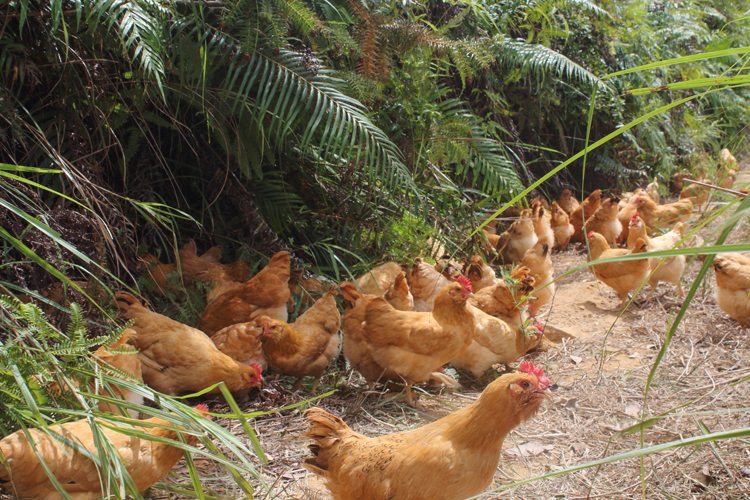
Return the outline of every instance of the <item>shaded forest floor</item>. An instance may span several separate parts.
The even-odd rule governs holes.
[[[644,447],[710,432],[748,427],[745,411],[729,411],[750,407],[750,383],[731,384],[750,375],[750,347],[745,347],[747,335],[715,305],[713,271],[707,275],[656,374],[648,400],[643,399],[646,380],[667,331],[682,302],[671,285],[661,284],[651,301],[642,305],[634,303],[620,316],[615,294],[584,269],[560,279],[553,305],[540,315],[553,346],[527,356],[546,368],[554,398],[536,417],[514,430],[506,441],[495,481],[496,487],[639,448],[639,433],[612,440],[614,434],[645,418],[672,411],[671,415],[643,432]],[[589,498],[627,499],[645,494],[645,498],[747,498],[750,494],[750,453],[745,441],[735,440],[712,447],[675,449],[645,458],[642,484],[640,460],[633,459],[535,482],[482,496],[488,499],[560,498],[569,500]],[[487,382],[473,385],[463,376],[464,388],[453,393],[423,392],[420,399],[424,414],[402,404],[398,392],[364,392],[365,382],[348,370],[341,358],[323,380],[324,391],[338,388],[330,397],[311,403],[342,417],[355,431],[374,436],[415,428],[473,402]],[[255,419],[252,424],[268,457],[268,466],[257,465],[273,492],[269,495],[257,481],[257,498],[331,499],[321,482],[301,468],[302,459],[307,456],[306,441],[299,439],[304,427],[301,415],[302,407]],[[309,394],[289,394],[287,381],[274,381],[272,376],[268,387],[244,404],[243,411],[272,410],[307,399]],[[206,492],[220,498],[239,498],[243,496],[220,466],[196,457]],[[585,262],[585,254],[575,248],[553,255],[556,277]],[[747,221],[743,221],[727,243],[747,242],[749,233]],[[688,266],[683,284],[687,293],[700,267],[695,261]],[[179,466],[165,482],[189,482],[187,471]],[[734,187],[746,187],[750,182],[746,165]],[[238,435],[244,435],[238,421],[222,421]],[[701,233],[708,243],[719,234],[707,229]],[[154,492],[154,498],[179,498],[173,494]],[[638,294],[641,300],[648,291],[648,285]],[[223,411],[218,403],[213,411]]]

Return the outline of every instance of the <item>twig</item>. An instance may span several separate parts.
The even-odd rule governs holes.
[[[747,194],[736,191],[711,184],[707,184],[702,182],[689,179],[683,179],[683,182],[687,182],[700,185],[708,188],[718,190],[732,194],[743,198],[747,196]]]

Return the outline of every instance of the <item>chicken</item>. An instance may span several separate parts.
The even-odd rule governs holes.
[[[264,372],[267,368],[267,363],[264,356],[261,339],[263,328],[257,324],[257,318],[255,322],[241,323],[226,327],[218,331],[211,339],[214,343],[217,349],[228,356],[241,364],[250,365],[254,363],[260,366]]]
[[[217,246],[212,247],[203,254],[198,257],[195,242],[191,240],[179,251],[180,266],[184,279],[200,281],[204,283],[212,283],[243,282],[247,280],[252,271],[252,267],[247,261],[240,259],[230,264],[226,265],[220,263],[222,252],[221,247]]]
[[[131,295],[125,292],[118,292],[116,296],[123,318],[136,321],[132,327],[137,333],[135,343],[142,366],[144,382],[152,388],[166,395],[175,396],[197,392],[223,381],[231,392],[242,391],[258,385],[261,379],[261,367],[256,364],[246,365],[238,362],[218,350],[209,337],[202,332],[147,309]],[[217,387],[210,392],[216,393],[221,390]]]
[[[750,259],[740,254],[727,253],[716,255],[712,264],[716,278],[716,290],[715,295],[717,303],[721,310],[737,321],[743,329],[750,326]]]
[[[619,209],[618,205],[620,200],[615,195],[602,202],[592,216],[587,219],[585,226],[587,231],[594,231],[604,236],[609,244],[613,244],[620,235],[622,231],[622,225],[618,217]]]
[[[528,332],[521,325],[509,324],[498,318],[491,316],[472,306],[468,306],[475,319],[475,335],[468,348],[450,361],[453,366],[470,371],[476,380],[480,379],[483,373],[495,364],[510,364],[538,345],[542,337],[542,327],[536,322]]]
[[[198,256],[195,242],[191,240],[179,250],[179,263],[183,278],[186,281],[196,280],[206,283],[214,282],[219,283],[230,281],[234,281],[227,272],[224,265],[219,263],[216,254],[221,255],[220,247],[214,247],[219,249],[219,251],[209,250],[208,255]]]
[[[486,223],[482,228],[485,232],[489,234],[496,235],[497,231],[496,225],[497,226],[498,219],[494,218],[490,219],[489,215],[488,217],[483,218],[481,222],[484,224],[486,221]]]
[[[396,309],[402,311],[414,311],[414,299],[408,286],[406,275],[402,270],[386,292],[384,298]]]
[[[561,194],[557,202],[559,207],[563,210],[570,216],[573,212],[580,211],[581,205],[579,201],[575,197],[569,189],[565,189]]]
[[[490,261],[493,261],[497,259],[497,245],[500,239],[500,234],[497,234],[496,229],[493,233],[486,228],[482,228],[482,236],[477,236],[475,240],[478,246],[483,249],[485,254]]]
[[[323,281],[315,277],[303,278],[304,269],[299,268],[290,270],[289,288],[290,290],[290,297],[287,302],[287,308],[289,313],[293,313],[299,306],[300,310],[305,310],[312,306],[318,298],[319,298],[330,288],[330,284]]]
[[[731,169],[725,172],[721,170],[717,171],[716,178],[717,176],[717,182],[720,187],[727,189],[731,188],[735,181],[737,176],[737,170]]]
[[[491,483],[498,466],[503,442],[510,431],[536,414],[548,393],[549,381],[541,369],[522,362],[519,372],[507,374],[491,383],[474,403],[427,425],[413,430],[371,438],[354,432],[340,419],[318,408],[309,409],[304,415],[310,425],[304,436],[315,441],[309,447],[312,455],[304,460],[304,467],[321,477],[335,500],[461,500],[482,493]]]
[[[291,390],[295,391],[299,389],[305,376],[314,376],[311,392],[314,396],[320,379],[333,358],[338,354],[339,344],[338,330],[342,321],[331,289],[319,299],[292,324],[266,317],[259,318],[257,322],[263,325],[263,336],[266,340],[264,348],[264,355],[271,370],[280,374],[298,377]]]
[[[707,202],[712,189],[698,184],[688,183],[688,185],[684,187],[680,195],[680,200],[690,200],[693,206],[700,207]],[[714,185],[711,181],[704,177],[697,179],[697,180],[705,184]]]
[[[414,299],[414,311],[425,312],[433,311],[434,302],[436,297],[443,288],[452,282],[439,272],[432,266],[424,262],[419,257],[414,260],[414,265],[410,274],[409,286]]]
[[[275,254],[261,271],[239,287],[224,293],[209,303],[202,315],[197,328],[211,336],[224,327],[239,323],[249,322],[255,318],[263,315],[284,321],[288,318],[287,302],[290,296],[290,292],[288,284],[290,276],[290,257],[287,252],[282,251]]]
[[[574,227],[569,221],[569,214],[559,206],[557,202],[553,202],[551,212],[551,226],[554,236],[554,244],[553,248],[560,250],[566,249],[574,232]]]
[[[723,148],[720,152],[720,161],[719,166],[726,170],[732,169],[736,169],[737,165],[737,161],[736,159],[727,148]]]
[[[651,199],[658,203],[660,202],[660,193],[659,195],[660,185],[655,179],[653,182],[649,183],[646,187],[645,191]]]
[[[436,262],[434,266],[435,269],[442,274],[451,281],[455,281],[461,273],[461,265],[455,261],[451,260],[449,255],[444,255],[438,260]]]
[[[530,269],[531,275],[535,280],[534,285],[535,289],[531,296],[537,299],[530,302],[528,306],[529,311],[533,317],[544,305],[551,301],[555,293],[556,285],[552,282],[554,269],[553,271],[551,256],[551,252],[549,245],[538,242],[536,245],[527,251],[519,267],[526,267]]]
[[[219,297],[224,294],[238,289],[242,286],[242,283],[235,281],[226,281],[224,282],[218,283],[208,291],[206,298],[207,305],[211,304],[214,301]]]
[[[722,259],[728,262],[732,262],[744,266],[750,266],[750,258],[744,254],[736,253],[725,253],[719,254],[722,258]]]
[[[176,293],[177,289],[173,286],[168,284],[169,280],[168,276],[176,271],[176,264],[165,264],[160,262],[158,258],[150,254],[144,254],[139,257],[140,263],[138,267],[146,271],[143,275],[153,286],[153,293],[160,296],[164,296],[167,292]]]
[[[187,445],[195,446],[199,440],[198,436],[185,432],[179,432],[173,423],[161,418],[153,417],[141,422],[167,427],[158,427],[133,424],[134,429],[110,422],[97,426],[102,439],[106,436],[111,443],[112,449],[118,453],[138,492],[142,494],[170,471],[173,466],[184,456],[180,448],[142,437],[130,436],[109,427],[119,427],[179,443],[181,435]],[[92,460],[41,430],[29,429],[28,431],[43,462],[72,500],[94,500],[105,495],[106,478]],[[64,498],[54,486],[23,430],[19,430],[0,440],[0,450],[4,459],[0,464],[0,487],[21,499],[50,500],[60,500]],[[47,430],[79,445],[95,456],[99,456],[99,450],[93,436],[92,424],[87,418],[58,425],[49,426]],[[204,405],[197,405],[196,410],[203,412],[209,409]],[[118,485],[110,484],[112,494]]]
[[[485,264],[481,255],[476,254],[471,257],[471,262],[466,264],[465,265],[462,271],[463,275],[467,277],[470,281],[472,286],[472,290],[476,292],[484,288],[495,285],[496,279],[494,270],[489,266]]]
[[[540,241],[547,244],[552,248],[554,245],[555,240],[554,233],[551,227],[551,217],[548,211],[540,204],[536,204],[532,209],[532,213],[531,218],[535,233]]]
[[[214,263],[220,263],[221,258],[223,253],[222,247],[218,246],[213,246],[200,256],[200,258],[206,261]]]
[[[621,225],[622,229],[617,239],[618,242],[623,242],[628,240],[629,224],[633,215],[639,210],[635,202],[635,200],[640,196],[648,196],[644,190],[639,188],[626,197],[627,193],[621,197],[620,205],[620,209],[617,217]],[[624,205],[623,204],[623,200],[627,200]]]
[[[584,240],[583,223],[591,217],[596,211],[599,208],[601,196],[601,190],[597,189],[583,201],[582,210],[580,208],[570,214],[570,222],[574,228],[574,232],[571,241],[576,242],[583,242]]]
[[[384,296],[396,309],[407,311],[414,310],[414,298],[408,286],[402,266],[395,262],[390,262],[374,268],[368,273],[357,279],[357,285],[363,294]]]
[[[373,347],[365,339],[363,332],[365,321],[365,313],[368,303],[379,297],[375,295],[363,295],[352,282],[340,282],[339,287],[344,299],[345,308],[342,325],[343,334],[343,353],[353,369],[361,374],[367,382],[370,390],[374,389],[374,384],[379,381],[392,380],[402,380],[398,374],[385,368],[376,362],[373,357]]]
[[[432,313],[396,311],[384,298],[376,298],[366,303],[362,339],[372,347],[372,356],[376,363],[400,375],[406,382],[407,401],[409,405],[414,405],[411,389],[411,384],[433,380],[455,387],[456,382],[439,372],[440,368],[469,345],[474,335],[474,319],[467,307],[467,301],[472,295],[471,284],[467,278],[460,276],[458,282],[445,285],[435,299]]]
[[[106,348],[102,346],[93,353],[100,361],[120,371],[128,374],[138,381],[143,382],[142,367],[138,354],[133,347],[126,344],[127,342],[135,339],[137,332],[132,329],[125,329],[117,341]],[[120,399],[137,404],[143,405],[144,401],[143,396],[132,392],[124,388],[112,384],[108,385],[114,394],[100,387],[95,378],[91,383],[92,387],[92,393]],[[104,401],[98,401],[98,407],[101,412],[109,412],[120,416],[120,412],[115,404]],[[131,418],[138,419],[139,411],[129,409],[127,411]],[[121,352],[117,353],[109,352],[114,349],[132,351],[125,353]]]
[[[649,273],[649,259],[644,259],[614,262],[591,266],[592,272],[596,278],[608,286],[614,289],[621,301],[620,307],[624,308],[628,300],[628,294],[640,287],[647,278]],[[587,259],[588,262],[625,255],[641,253],[646,253],[646,243],[642,238],[636,241],[633,249],[629,250],[623,249],[610,249],[606,239],[598,233],[591,231],[588,236],[590,253]]]
[[[672,177],[670,181],[670,193],[679,193],[682,191],[684,184],[684,179],[691,177],[691,174],[687,172],[676,172]]]
[[[534,231],[534,226],[531,220],[527,219],[516,220],[504,233],[499,236],[496,246],[497,258],[495,262],[502,265],[516,263],[521,261],[526,251],[534,245],[538,241],[538,237]]]
[[[379,266],[373,268],[365,274],[356,279],[356,283],[360,290],[363,294],[380,295],[384,295],[399,273],[403,272],[401,265],[395,262],[388,262]]]
[[[526,319],[522,313],[522,309],[534,290],[535,281],[529,268],[519,266],[512,271],[508,280],[499,279],[495,285],[478,291],[476,295],[469,300],[469,304],[492,316],[500,318],[507,323],[520,324]]]
[[[520,216],[520,211],[516,206],[512,206],[507,208],[500,214],[493,214],[489,216],[483,217],[481,221],[483,223],[488,222],[482,229],[491,234],[497,234],[497,223],[501,220],[495,217],[501,217],[501,214],[503,218],[515,218]]]
[[[634,200],[641,217],[646,224],[649,235],[656,229],[667,229],[672,227],[678,222],[688,222],[692,214],[693,204],[689,199],[682,199],[675,203],[663,205],[659,205],[648,197],[639,196]]]
[[[651,238],[647,235],[647,230],[645,224],[638,214],[634,214],[630,224],[630,233],[628,239],[628,248],[633,249],[640,238],[646,242],[646,247],[649,252],[669,250],[678,248],[686,226],[682,223],[678,223],[673,230],[659,237]],[[662,259],[656,258],[649,259],[649,270],[651,274],[648,282],[652,288],[644,301],[648,301],[655,291],[659,281],[665,281],[677,285],[678,297],[684,297],[684,292],[680,284],[680,279],[685,269],[686,261],[685,255],[678,255]]]
[[[230,278],[238,282],[243,282],[247,281],[250,277],[253,269],[249,262],[243,259],[237,259],[237,260],[225,266],[226,271]]]
[[[545,210],[545,211],[549,212],[551,209],[551,207],[547,199],[540,195],[531,202],[534,204],[541,204]]]

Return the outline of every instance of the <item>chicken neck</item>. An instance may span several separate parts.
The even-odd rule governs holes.
[[[444,422],[444,437],[457,446],[471,450],[479,449],[494,450],[499,454],[504,440],[509,433],[523,421],[521,415],[516,409],[516,405],[506,385],[502,384],[495,388],[487,387],[476,403],[445,417],[437,422]]]

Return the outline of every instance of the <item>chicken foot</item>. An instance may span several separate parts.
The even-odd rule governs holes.
[[[292,387],[291,391],[294,392],[298,391],[301,388],[304,377],[299,377],[295,382]],[[311,390],[311,395],[316,395],[316,390],[321,378],[322,377],[318,377],[314,379]]]
[[[428,380],[431,382],[443,383],[446,387],[455,388],[463,387],[459,383],[441,372],[432,372]],[[414,401],[414,394],[411,388],[414,383],[414,381],[407,379],[403,379],[406,385],[405,390],[408,405],[414,408],[419,408]]]
[[[658,281],[654,283],[648,283],[651,285],[651,289],[648,295],[643,300],[638,302],[638,305],[641,305],[647,303],[654,293],[658,285]],[[684,291],[680,283],[675,285],[675,290],[677,293],[677,297],[680,298],[686,297]]]
[[[414,397],[413,393],[411,389],[413,382],[407,380],[406,383],[405,391],[407,400],[407,405],[408,405],[413,408],[417,408],[416,403],[415,405]]]

